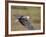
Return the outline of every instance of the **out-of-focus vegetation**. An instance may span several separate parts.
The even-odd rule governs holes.
[[[40,14],[41,8],[39,7],[33,7],[27,6],[29,7],[25,6],[12,6],[11,9],[12,14],[11,12],[12,18],[12,29],[10,29],[14,31],[15,30],[27,30],[27,28],[25,28],[18,22],[19,23],[15,23],[16,17],[13,15],[22,15],[29,16],[30,17],[32,21],[32,25],[33,25],[35,29],[40,29],[40,22],[41,18],[40,20]],[[19,26],[20,26],[20,27],[19,28]]]

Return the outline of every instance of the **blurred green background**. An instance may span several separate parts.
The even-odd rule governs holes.
[[[16,18],[17,17],[13,15],[22,15],[29,16],[31,18],[29,20],[33,21],[32,22],[32,24],[35,29],[35,30],[39,30],[40,28],[40,24],[41,26],[40,22],[41,18],[40,14],[41,12],[41,8],[39,7],[27,6],[11,6],[11,30],[13,31],[17,31],[22,30],[20,31],[25,30],[29,30],[23,26],[23,25],[18,22],[15,23]]]

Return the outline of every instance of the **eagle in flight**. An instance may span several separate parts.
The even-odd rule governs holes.
[[[27,16],[17,16],[16,19],[17,17],[16,23],[18,21],[25,27],[29,30],[34,30],[34,26],[33,28],[31,21],[28,19],[31,17]]]

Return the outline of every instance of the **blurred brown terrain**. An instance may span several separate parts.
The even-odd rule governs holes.
[[[11,30],[13,31],[17,31],[22,30],[20,31],[25,30],[27,30],[27,28],[26,28],[19,22],[15,23],[16,18],[17,17],[13,15],[22,15],[29,16],[32,22],[33,27],[37,30],[41,29],[40,28],[41,23],[40,25],[41,16],[40,18],[41,8],[39,7],[35,7],[27,6],[29,7],[25,6],[11,6]]]

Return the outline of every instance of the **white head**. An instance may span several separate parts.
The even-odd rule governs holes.
[[[27,19],[31,18],[28,16],[27,16],[26,15]]]
[[[28,19],[31,17],[27,16],[22,17]]]

